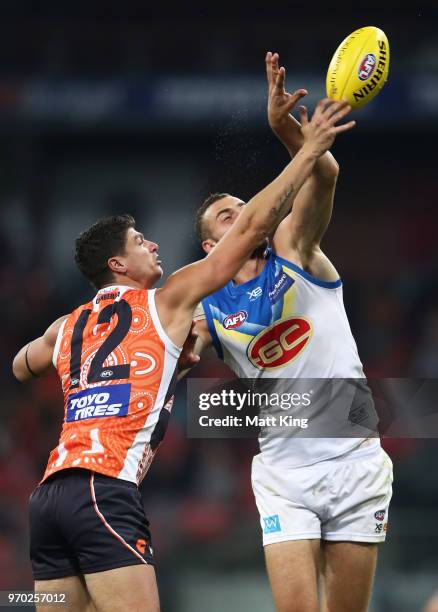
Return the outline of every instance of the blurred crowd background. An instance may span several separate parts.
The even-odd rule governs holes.
[[[91,298],[94,292],[73,265],[73,240],[82,229],[105,213],[131,212],[146,237],[159,243],[166,274],[202,256],[193,230],[194,211],[211,191],[228,191],[246,200],[282,170],[288,156],[266,125],[265,51],[278,51],[287,71],[287,88],[308,87],[310,107],[324,94],[325,72],[334,50],[346,35],[363,25],[379,25],[388,35],[392,53],[389,81],[375,102],[356,114],[357,129],[338,138],[333,151],[341,167],[333,218],[323,246],[343,277],[346,308],[368,377],[435,378],[438,372],[438,267],[436,193],[438,118],[438,9],[433,1],[364,8],[293,1],[260,8],[243,3],[215,8],[205,3],[150,8],[146,2],[34,2],[3,0],[0,6],[0,255],[0,284],[7,295],[1,300],[0,499],[0,590],[33,588],[28,551],[27,501],[46,464],[48,453],[56,444],[62,417],[62,399],[56,374],[22,386],[11,377],[11,358],[26,341],[41,334],[54,319]],[[253,440],[195,440],[187,438],[183,384],[176,401],[168,434],[142,486],[145,506],[152,525],[162,606],[165,612],[273,611],[264,565],[260,529],[250,484],[250,464],[257,447]],[[383,443],[394,463],[395,483],[387,545],[382,546],[372,612],[419,612],[438,586],[438,499],[436,439],[383,439]],[[226,370],[212,355],[192,372],[191,376],[221,376]]]

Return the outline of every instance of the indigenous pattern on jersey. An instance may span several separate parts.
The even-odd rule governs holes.
[[[343,305],[341,280],[329,282],[316,279],[296,265],[277,255],[269,248],[265,266],[260,275],[241,285],[236,285],[231,281],[224,287],[202,301],[202,306],[217,353],[239,377],[248,379],[269,378],[289,379],[294,388],[306,379],[364,379],[362,366]],[[263,452],[272,456],[273,460],[280,461],[292,466],[309,465],[321,460],[341,455],[359,445],[362,440],[356,437],[310,439],[289,437],[260,439],[260,447]],[[327,411],[327,402],[325,407],[312,406],[314,413]],[[312,416],[305,411],[298,416]],[[197,319],[202,316],[198,308]]]
[[[87,468],[93,471],[140,484],[165,433],[173,400],[172,393],[176,380],[176,366],[180,350],[167,336],[160,323],[155,304],[155,290],[139,290],[121,286],[112,286],[99,291],[93,301],[77,308],[66,320],[59,332],[55,347],[53,361],[60,377],[64,396],[64,421],[58,446],[51,452],[43,480],[55,472],[72,467]]]

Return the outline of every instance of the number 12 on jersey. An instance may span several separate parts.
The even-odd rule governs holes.
[[[105,307],[99,314],[97,321],[97,325],[105,323],[109,324],[113,316],[117,315],[118,319],[115,327],[97,351],[91,362],[87,378],[88,383],[100,382],[104,380],[125,379],[129,378],[130,370],[130,364],[113,365],[110,369],[104,368],[103,364],[109,355],[115,350],[128,334],[132,320],[132,311],[130,305],[123,299]],[[71,342],[70,377],[71,382],[70,389],[77,388],[80,382],[81,361],[83,344],[83,334],[92,310],[88,309],[82,311],[74,327]]]

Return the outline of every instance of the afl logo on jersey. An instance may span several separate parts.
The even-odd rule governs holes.
[[[364,81],[371,77],[374,72],[376,68],[377,60],[376,62],[376,57],[373,53],[368,53],[362,60],[359,66],[358,71],[358,76],[361,81]]]
[[[259,369],[272,369],[281,367],[293,360],[301,353],[308,343],[312,334],[312,326],[309,320],[303,317],[293,317],[275,322],[270,326],[262,331],[252,340],[247,349],[247,355],[252,364]]]
[[[242,310],[236,313],[228,315],[229,316],[225,317],[222,324],[225,329],[233,329],[238,327],[244,323],[247,318],[247,312]]]

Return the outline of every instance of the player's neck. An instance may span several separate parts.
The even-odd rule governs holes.
[[[266,264],[266,259],[262,254],[257,254],[257,256],[249,259],[245,263],[242,267],[233,278],[234,283],[238,285],[242,284],[258,276],[263,270]]]
[[[99,289],[103,289],[108,287],[119,286],[129,287],[135,289],[146,289],[150,287],[146,287],[141,283],[125,276],[115,275],[111,282],[109,282]]]

